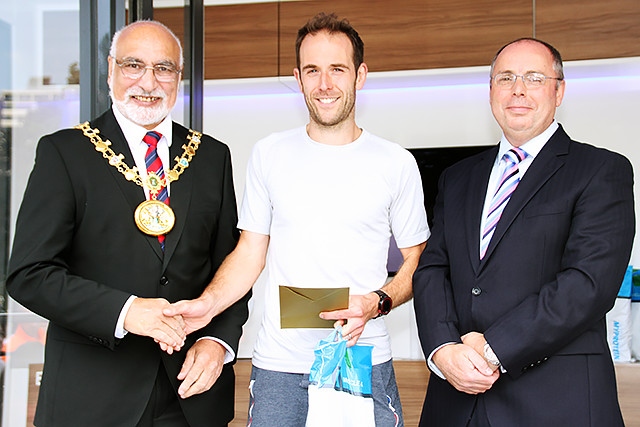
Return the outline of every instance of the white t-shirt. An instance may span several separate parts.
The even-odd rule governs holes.
[[[266,269],[265,311],[253,353],[253,363],[259,368],[285,372],[308,373],[314,358],[313,350],[319,340],[328,336],[330,329],[280,329],[279,285],[302,287],[349,287],[351,295],[364,294],[383,287],[387,278],[386,264],[390,237],[393,233],[399,248],[414,246],[427,240],[429,233],[424,207],[421,178],[414,157],[399,145],[374,136],[365,131],[357,140],[347,145],[335,146],[314,142],[307,134],[303,127],[269,136],[256,144],[248,164],[246,184],[238,228],[270,236]],[[391,359],[390,343],[383,317],[368,322],[358,344],[374,344],[373,363],[378,365]]]

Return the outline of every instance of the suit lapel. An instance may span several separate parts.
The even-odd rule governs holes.
[[[190,172],[189,168],[186,168],[177,181],[171,182],[170,195],[170,204],[176,216],[176,221],[172,230],[167,234],[165,242],[164,265],[166,266],[174,253],[178,242],[184,230],[193,191],[194,179],[193,181],[194,174]],[[173,126],[173,138],[170,150],[170,164],[166,166],[168,170],[172,169],[175,164],[175,158],[181,156],[184,150],[183,147],[188,142],[187,138],[188,132],[185,128],[174,123]]]
[[[99,129],[102,139],[111,141],[111,149],[117,154],[122,154],[124,157],[123,161],[130,167],[135,166],[135,161],[133,157],[128,144],[115,118],[111,109],[109,111],[94,121],[91,126]],[[127,181],[122,174],[114,167],[109,165],[109,170],[127,202],[131,208],[131,217],[127,220],[134,221],[134,213],[139,204],[145,200],[145,196],[143,188],[133,182]],[[163,255],[159,242],[155,236],[150,236],[140,232],[139,235],[147,240],[148,243],[157,256],[162,259]],[[106,158],[104,163],[107,164]]]
[[[483,259],[481,265],[485,263],[501,240],[506,232],[523,209],[535,195],[552,177],[564,164],[567,153],[568,155],[570,139],[561,126],[549,140],[531,164],[505,208],[497,225],[484,258]]]

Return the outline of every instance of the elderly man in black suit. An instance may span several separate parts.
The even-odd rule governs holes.
[[[168,28],[155,21],[137,21],[114,35],[109,58],[109,84],[114,107],[91,122],[45,136],[39,142],[35,162],[18,217],[7,287],[12,298],[49,320],[43,376],[35,420],[36,426],[141,426],[225,426],[234,416],[234,378],[233,367],[242,327],[248,316],[246,296],[195,334],[186,337],[182,318],[164,316],[161,309],[174,301],[199,297],[226,255],[233,250],[237,241],[237,215],[229,148],[217,140],[172,122],[170,113],[176,101],[183,60],[180,42]],[[178,387],[182,387],[182,398],[178,397]]]

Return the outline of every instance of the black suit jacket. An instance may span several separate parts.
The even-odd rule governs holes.
[[[456,164],[444,172],[440,179],[431,237],[414,276],[414,301],[421,343],[426,356],[443,343],[460,342],[460,337],[471,330],[483,333],[506,370],[489,391],[482,395],[491,425],[496,427],[531,426],[619,426],[623,425],[617,398],[614,370],[606,340],[605,315],[613,305],[629,260],[635,229],[632,167],[624,156],[571,140],[560,126],[534,160],[505,208],[483,260],[479,260],[479,232],[483,205],[490,173],[498,148],[494,148]],[[464,427],[477,398],[460,392],[433,373],[430,379],[421,422],[423,426]]]
[[[139,203],[145,200],[143,188],[128,180],[106,161],[81,130],[67,129],[43,137],[38,144],[35,165],[30,177],[18,217],[7,285],[10,295],[29,309],[50,320],[45,351],[45,363],[36,416],[36,424],[50,426],[134,426],[147,405],[160,363],[164,366],[176,389],[179,385],[176,378],[188,349],[201,336],[216,337],[229,344],[236,352],[243,325],[248,316],[247,297],[217,317],[206,327],[188,337],[185,347],[173,356],[162,352],[152,339],[129,334],[119,341],[114,336],[115,326],[124,303],[132,294],[142,297],[163,297],[171,302],[198,297],[209,282],[220,264],[237,242],[237,213],[228,146],[205,135],[190,165],[177,181],[171,182],[171,206],[176,216],[176,224],[166,237],[164,255],[156,237],[145,235],[135,225],[133,214]],[[234,376],[232,366],[227,365],[211,391],[180,401],[185,415],[192,426],[225,425],[234,415]],[[131,167],[136,164],[111,109],[91,123],[104,140],[111,140],[113,152],[124,154],[124,161]],[[181,155],[189,131],[174,122],[170,159]]]

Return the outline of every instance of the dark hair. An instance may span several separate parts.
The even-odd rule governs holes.
[[[347,19],[341,19],[340,21],[334,13],[328,14],[321,12],[316,15],[312,18],[302,27],[298,31],[295,47],[296,51],[296,67],[300,70],[300,47],[304,38],[308,35],[314,35],[322,31],[326,31],[330,34],[341,33],[345,34],[350,40],[353,48],[353,60],[356,71],[364,61],[364,44],[357,31],[352,27]]]
[[[550,44],[544,41],[535,38],[529,37],[524,37],[512,41],[503,46],[498,50],[493,59],[491,63],[490,76],[493,76],[495,62],[502,51],[507,47],[513,44],[518,43],[524,41],[528,41],[537,43],[541,44],[547,48],[551,54],[553,58],[553,68],[557,75],[557,86],[560,85],[561,81],[564,80],[563,63],[561,55],[559,51],[554,47]]]

